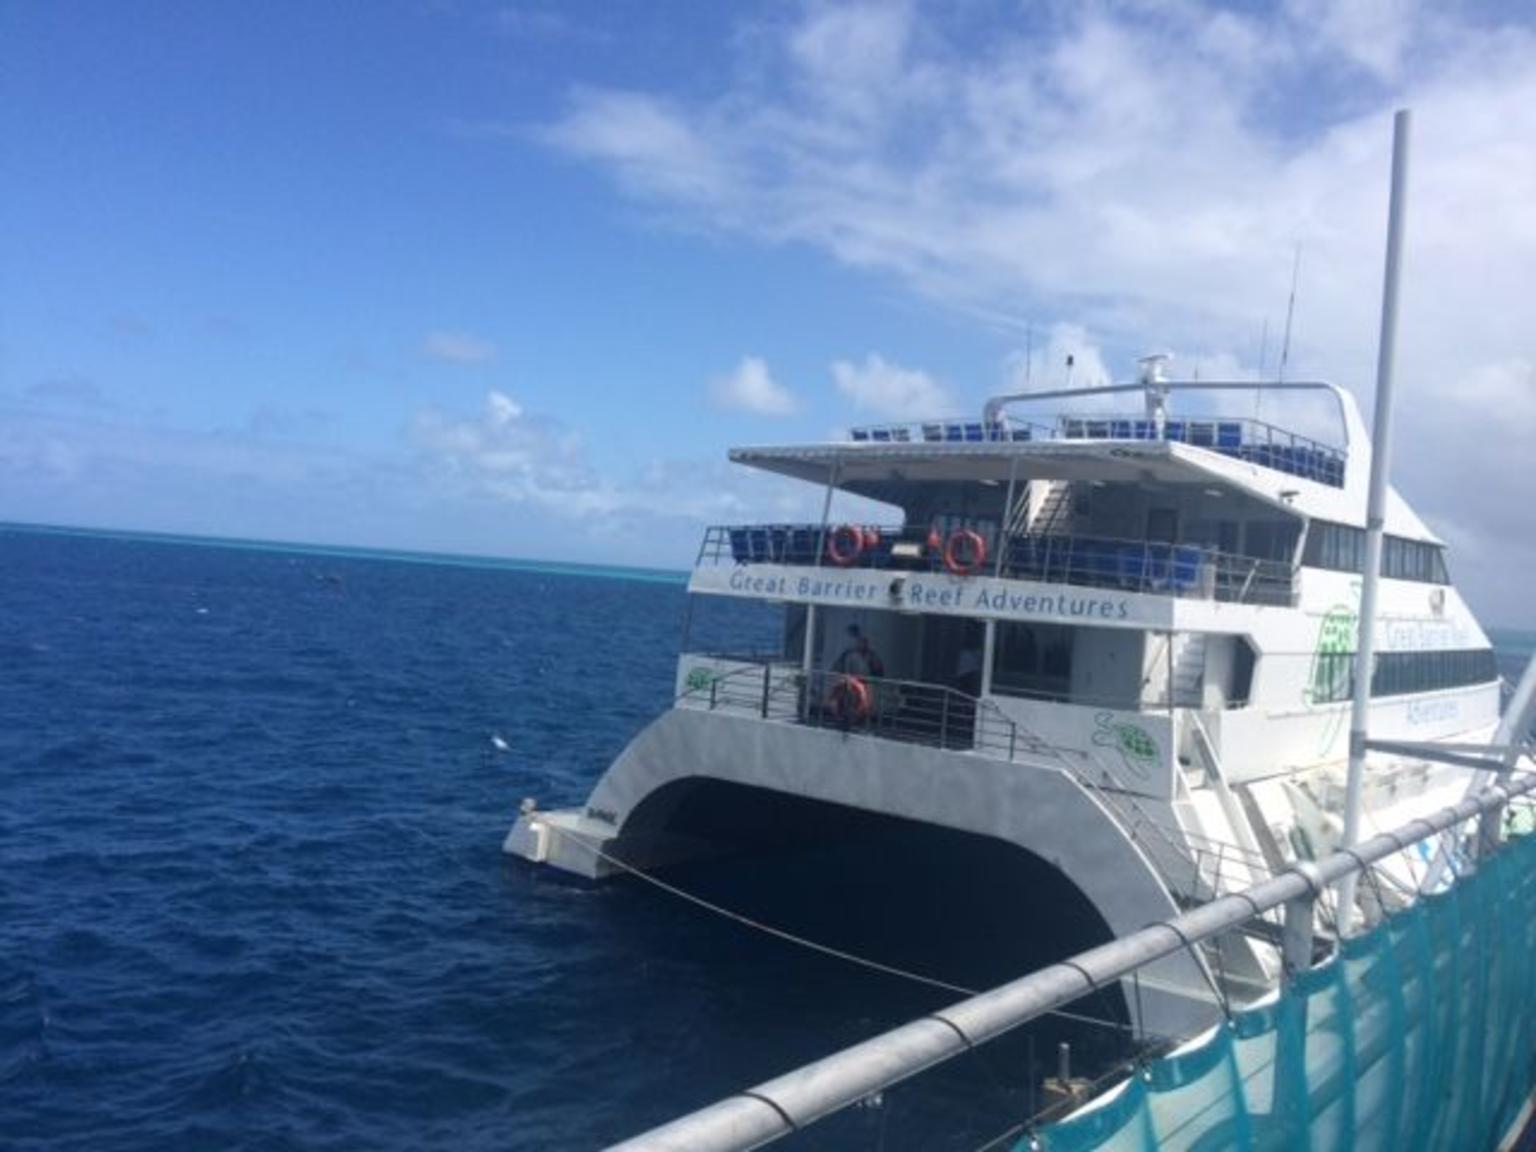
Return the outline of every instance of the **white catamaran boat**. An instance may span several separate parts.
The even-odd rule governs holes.
[[[994,397],[978,419],[854,429],[846,442],[735,449],[733,461],[822,486],[827,511],[841,492],[899,510],[886,525],[838,522],[710,528],[689,583],[690,597],[740,597],[777,606],[782,643],[773,654],[727,655],[684,640],[675,705],[641,732],[605,772],[582,809],[541,811],[529,800],[506,841],[506,851],[592,878],[686,860],[722,848],[710,813],[762,805],[778,821],[818,806],[840,806],[1005,842],[1057,869],[1116,937],[1335,849],[1341,844],[1371,447],[1352,396],[1328,383],[1263,384],[1264,405],[1326,408],[1328,429],[1308,424],[1309,436],[1229,412],[1253,410],[1255,384],[1164,380],[1160,358],[1148,358],[1136,384]],[[1372,751],[1363,789],[1364,835],[1392,828],[1461,800],[1468,773],[1412,754],[1413,743],[1486,743],[1499,723],[1500,693],[1492,646],[1449,578],[1443,544],[1394,492],[1387,501],[1369,721],[1373,747],[1402,741],[1401,752]],[[1183,1035],[1209,1017],[1217,996],[1240,1005],[1274,986],[1281,966],[1278,940],[1261,926],[1173,956],[1144,971],[1126,1006],[1144,1034]],[[1426,856],[1394,860],[1383,883],[1359,889],[1358,913],[1369,921],[1411,898],[1434,868]]]

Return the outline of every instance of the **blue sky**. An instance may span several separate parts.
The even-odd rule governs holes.
[[[1276,4],[476,4],[442,1],[383,5],[0,3],[0,519],[658,565],[686,565],[705,523],[804,514],[815,498],[727,467],[732,443],[824,438],[850,422],[969,410],[1019,380],[1028,342],[1033,379],[1051,379],[1071,351],[1084,375],[1125,376],[1146,349],[1171,348],[1186,371],[1255,373],[1264,321],[1278,333],[1295,245],[1304,251],[1292,373],[1334,378],[1370,398],[1391,109],[1412,105],[1417,127],[1405,318],[1399,485],[1454,547],[1460,581],[1493,620],[1533,623],[1519,573],[1536,564],[1530,445],[1536,436],[1536,341],[1525,286],[1536,260],[1536,31],[1520,6],[1290,0]]]

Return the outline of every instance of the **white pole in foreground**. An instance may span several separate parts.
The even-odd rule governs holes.
[[[1368,717],[1382,548],[1387,482],[1390,466],[1392,395],[1395,361],[1403,221],[1411,114],[1405,109],[1395,113],[1389,221],[1372,437],[1372,452],[1367,512],[1366,552],[1354,674],[1348,768],[1342,847],[1351,847],[1359,842],[1361,797],[1365,766]],[[1348,934],[1353,920],[1357,874],[1351,873],[1338,886],[1337,924],[1340,938]]]

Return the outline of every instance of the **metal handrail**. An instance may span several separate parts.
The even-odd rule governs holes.
[[[1184,417],[1168,415],[1160,437],[1154,423],[1143,413],[1129,414],[1123,412],[1108,414],[1063,414],[1056,419],[1063,438],[1160,440],[1216,449],[1267,445],[1309,449],[1345,459],[1346,449],[1256,418],[1201,415]],[[1237,429],[1238,438],[1235,442],[1230,438],[1230,429]],[[1229,438],[1222,442],[1224,432]]]
[[[1265,913],[1285,909],[1285,968],[1292,975],[1311,966],[1314,905],[1322,893],[1346,876],[1355,876],[1383,859],[1536,790],[1536,774],[1528,774],[1488,788],[1458,804],[1310,864],[1298,864],[1264,882],[1084,952],[800,1068],[617,1145],[609,1152],[744,1152],[780,1138],[1043,1015],[1062,1008],[1157,961],[1241,927]]]

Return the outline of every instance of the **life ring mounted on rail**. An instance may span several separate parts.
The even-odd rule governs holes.
[[[833,713],[841,723],[862,723],[871,717],[873,703],[871,689],[865,680],[858,676],[845,675],[833,686],[830,696],[830,702]]]
[[[873,528],[863,528],[850,524],[842,524],[833,530],[827,539],[825,551],[829,561],[839,567],[848,567],[856,563],[867,549],[872,549],[879,544],[879,533]]]
[[[952,575],[967,576],[980,571],[986,560],[987,549],[985,539],[976,531],[969,529],[958,529],[950,534],[944,546],[943,557],[944,566]]]

